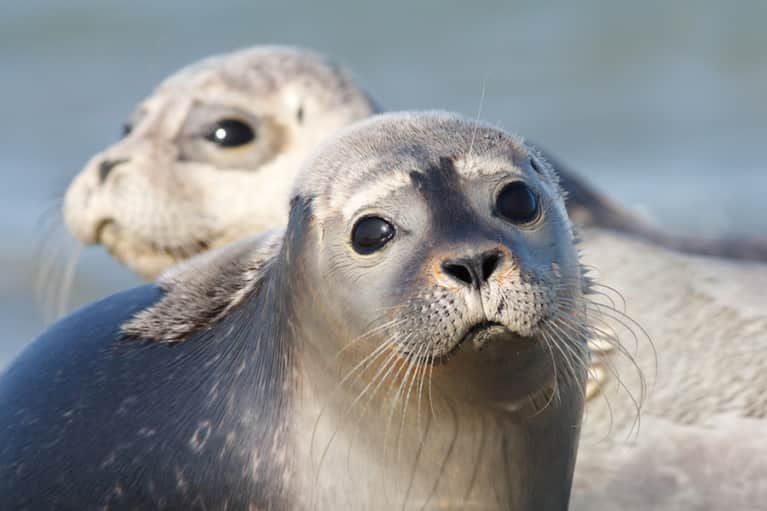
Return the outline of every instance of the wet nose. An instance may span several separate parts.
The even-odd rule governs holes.
[[[103,185],[107,178],[114,168],[121,164],[129,162],[129,158],[119,158],[117,159],[106,159],[102,160],[98,167],[99,177],[99,184]]]
[[[503,256],[501,252],[497,250],[490,250],[473,256],[455,259],[451,259],[445,260],[442,264],[442,269],[446,275],[459,282],[467,286],[479,288],[486,282],[499,266]]]

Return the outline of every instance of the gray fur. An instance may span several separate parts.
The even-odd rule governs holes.
[[[716,511],[735,508],[739,511],[762,511],[767,497],[767,444],[764,440],[764,421],[739,417],[726,417],[705,426],[695,425],[684,425],[663,419],[649,416],[643,420],[640,434],[637,440],[609,450],[590,449],[580,461],[574,484],[573,507],[575,511],[652,510]]]
[[[518,140],[492,128],[442,113],[384,115],[338,136],[309,163],[296,190],[285,237],[247,241],[167,274],[162,283],[167,296],[123,326],[122,332],[162,341],[185,341],[184,335],[226,331],[233,314],[267,299],[280,326],[271,328],[275,343],[289,343],[295,354],[290,366],[300,390],[291,420],[297,465],[290,474],[293,495],[301,495],[299,507],[326,509],[389,509],[402,506],[417,509],[431,501],[452,510],[473,506],[483,509],[564,509],[568,498],[582,397],[585,331],[563,341],[562,352],[542,349],[542,334],[564,306],[556,297],[579,300],[582,282],[572,235],[554,173],[547,168],[539,176],[531,167],[527,150]],[[395,440],[407,455],[392,457],[387,418],[393,393],[370,397],[380,412],[345,418],[365,383],[354,380],[339,386],[339,378],[359,363],[360,354],[341,356],[350,346],[368,352],[388,343],[407,363],[441,360],[428,398],[405,400],[394,418],[405,426]],[[343,242],[355,218],[347,218],[334,200],[337,194],[367,193],[353,180],[392,180],[403,185],[363,206],[385,212],[413,236],[430,238],[410,260],[401,256],[415,243],[402,238],[380,254],[361,259]],[[505,252],[495,281],[482,288],[482,308],[441,274],[431,272],[433,258],[472,251],[489,242]],[[489,215],[486,196],[496,179],[524,179],[540,193],[545,209],[540,223],[520,230]],[[416,171],[433,186],[443,177],[455,180],[452,193],[467,204],[453,231],[440,230],[448,213],[432,204],[442,196],[418,195],[413,182],[404,178]],[[481,350],[464,347],[442,361],[443,346],[454,346],[482,317],[506,326],[500,333],[486,337]],[[389,310],[398,321],[391,329],[369,329],[380,317],[376,309]],[[439,305],[448,297],[455,302],[448,322],[438,308],[427,316],[417,311]],[[337,164],[347,170],[348,190],[329,177],[338,172]],[[366,446],[344,448],[359,433],[371,437]],[[550,299],[529,290],[548,288]],[[545,392],[554,379],[556,399]],[[571,350],[581,353],[576,359],[561,358]],[[233,290],[245,300],[225,299]],[[488,174],[477,174],[473,165],[481,166]],[[443,337],[432,337],[442,323]],[[526,299],[540,307],[525,309]],[[392,485],[386,493],[377,488],[382,484]],[[552,376],[550,362],[560,367]],[[409,208],[394,206],[408,200]]]
[[[623,333],[624,344],[635,362],[616,350],[606,355],[606,380],[601,393],[587,407],[573,493],[576,510],[607,509],[674,511],[679,510],[716,511],[725,508],[759,510],[767,500],[764,472],[764,432],[767,427],[767,372],[767,310],[763,294],[767,281],[767,265],[685,256],[649,243],[605,231],[593,230],[584,232],[584,262],[596,268],[595,278],[616,288],[626,300],[628,315],[646,329],[647,335],[620,315],[615,316],[638,335],[636,347],[627,330],[618,321],[611,324]],[[642,401],[642,384],[633,363],[641,369],[646,378],[646,393]],[[611,295],[621,310],[621,298],[608,289],[601,289]]]

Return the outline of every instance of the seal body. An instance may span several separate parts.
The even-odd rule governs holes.
[[[567,508],[582,410],[589,327],[583,296],[588,290],[554,172],[517,139],[495,129],[444,113],[383,115],[340,134],[311,160],[296,184],[285,234],[234,247],[171,273],[157,286],[147,286],[116,295],[64,319],[31,345],[8,369],[0,382],[0,430],[5,441],[0,451],[0,508],[381,509],[468,509],[559,510]]]
[[[278,443],[285,438],[284,377],[279,361],[287,356],[279,344],[263,343],[254,348],[244,333],[235,338],[222,336],[219,330],[203,333],[174,346],[120,337],[119,326],[136,312],[155,303],[163,293],[155,286],[147,285],[114,296],[79,311],[53,326],[8,369],[0,382],[0,430],[4,439],[0,452],[0,500],[4,509],[249,509],[292,509],[286,491],[272,475],[284,472],[284,464],[275,453],[286,447]],[[220,322],[226,329],[240,316],[236,314]]]

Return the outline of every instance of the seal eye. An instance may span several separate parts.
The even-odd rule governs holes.
[[[221,119],[214,124],[208,133],[204,135],[204,138],[224,148],[238,147],[249,143],[254,140],[255,134],[252,128],[244,122],[236,119]]]
[[[357,253],[365,255],[370,254],[380,249],[393,238],[395,231],[394,225],[380,217],[373,216],[369,216],[359,219],[353,228],[351,236],[352,246]]]
[[[498,215],[511,222],[517,224],[522,224],[530,222],[537,216],[539,208],[537,197],[523,181],[517,181],[506,185],[501,190],[497,195],[495,208]]]

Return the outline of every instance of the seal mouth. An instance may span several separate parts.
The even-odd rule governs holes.
[[[110,229],[114,229],[114,220],[110,219],[104,219],[99,222],[96,227],[93,234],[92,239],[92,244],[104,244],[105,233]]]
[[[431,361],[432,364],[437,365],[445,363],[458,352],[468,347],[472,347],[477,351],[484,349],[490,342],[503,339],[510,339],[516,335],[507,327],[501,323],[489,321],[481,321],[468,329],[455,345],[451,347],[448,351],[434,357]]]
[[[173,265],[202,253],[218,245],[218,240],[213,235],[200,239],[192,239],[181,243],[169,244],[149,239],[125,229],[113,219],[109,218],[100,222],[96,231],[96,244],[100,244],[116,259],[122,262],[145,278],[150,279],[156,278],[158,274]]]
[[[512,331],[505,326],[497,322],[483,321],[469,328],[453,349],[454,350],[465,344],[471,343],[476,350],[482,350],[489,341],[503,337],[510,337],[514,335]]]
[[[135,252],[143,252],[166,256],[179,260],[193,257],[212,248],[217,242],[214,236],[207,236],[203,239],[191,239],[187,242],[182,243],[170,244],[148,239],[125,230],[114,219],[108,219],[100,222],[96,230],[95,243],[104,245],[108,249],[118,252],[118,249],[128,246]]]

